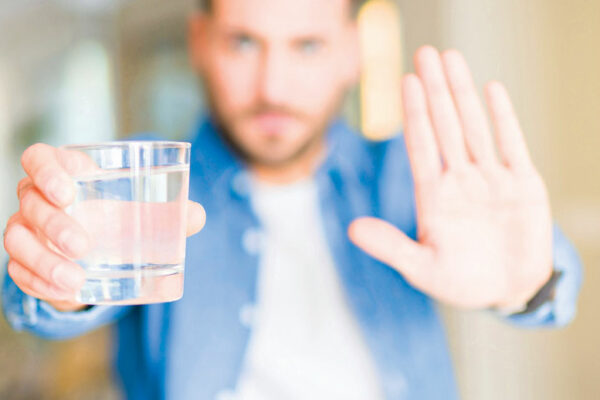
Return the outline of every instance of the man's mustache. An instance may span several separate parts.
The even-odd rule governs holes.
[[[307,115],[297,110],[287,106],[267,104],[260,104],[245,111],[242,116],[245,118],[250,117],[255,117],[262,114],[275,114],[282,115],[288,117],[300,119],[305,119]]]

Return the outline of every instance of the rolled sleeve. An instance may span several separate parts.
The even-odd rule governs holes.
[[[12,328],[18,331],[27,331],[41,337],[49,339],[66,339],[83,334],[104,325],[115,321],[129,311],[132,306],[93,306],[86,310],[71,312],[60,312],[46,302],[26,294],[15,284],[8,274],[5,274],[2,293],[2,308],[5,316]]]
[[[575,248],[564,235],[555,223],[553,230],[553,259],[554,269],[561,273],[554,290],[554,296],[532,312],[516,314],[506,317],[510,322],[521,326],[536,327],[561,327],[566,325],[572,321],[576,315],[577,301],[583,277],[583,270],[581,261]]]

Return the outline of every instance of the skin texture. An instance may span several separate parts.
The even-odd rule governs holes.
[[[524,138],[504,87],[495,81],[486,86],[486,99],[493,126],[489,128],[484,107],[479,99],[464,58],[454,49],[442,53],[427,45],[416,52],[414,61],[416,73],[405,76],[402,85],[406,143],[414,176],[419,237],[414,242],[389,223],[370,217],[356,219],[347,230],[352,242],[400,272],[413,285],[439,301],[468,308],[521,306],[535,294],[551,276],[552,252],[551,212],[545,186],[530,160]],[[291,182],[311,174],[324,155],[323,131],[337,112],[343,93],[358,79],[359,55],[355,21],[350,17],[349,0],[215,0],[210,15],[199,13],[189,17],[190,60],[204,79],[213,116],[228,141],[259,179],[282,183]],[[20,209],[7,223],[4,244],[10,258],[8,273],[25,292],[47,301],[60,310],[78,310],[82,306],[70,300],[85,279],[82,269],[71,260],[90,250],[88,234],[62,210],[73,198],[73,187],[67,175],[80,167],[82,161],[49,146],[37,143],[23,153],[22,164],[27,176],[18,186]],[[205,218],[201,205],[190,202],[188,236],[202,229]]]

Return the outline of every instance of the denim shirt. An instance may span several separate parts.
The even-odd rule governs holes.
[[[127,399],[225,399],[235,387],[251,333],[253,305],[257,299],[256,282],[263,237],[260,223],[251,209],[248,172],[221,139],[213,123],[207,118],[201,120],[192,143],[190,183],[190,198],[203,204],[207,213],[206,227],[187,241],[184,297],[177,302],[134,306],[95,306],[81,312],[59,312],[46,303],[26,295],[6,276],[2,296],[5,316],[15,330],[26,330],[45,338],[63,339],[79,335],[105,324],[115,324],[115,367]],[[315,173],[325,233],[348,304],[355,317],[374,359],[386,399],[457,399],[458,395],[444,330],[432,299],[414,288],[395,270],[368,256],[349,241],[346,230],[352,220],[361,216],[375,216],[393,223],[412,238],[416,236],[415,206],[411,171],[402,135],[386,142],[369,142],[337,120],[327,130],[327,157]],[[564,325],[574,317],[582,273],[581,264],[575,250],[555,225],[553,250],[554,268],[561,271],[553,299],[530,313],[503,317],[509,322],[523,326],[552,327]]]

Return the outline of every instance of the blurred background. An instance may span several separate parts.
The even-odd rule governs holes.
[[[600,303],[600,274],[595,267],[600,260],[600,174],[598,151],[600,147],[600,2],[593,0],[400,0],[396,1],[372,0],[360,14],[364,67],[361,87],[349,95],[343,111],[349,121],[372,137],[388,137],[401,123],[397,83],[402,72],[412,71],[411,56],[423,43],[463,51],[480,86],[490,79],[502,80],[510,90],[534,159],[549,188],[555,218],[580,251],[586,268],[578,315],[573,324],[561,330],[543,331],[516,329],[486,313],[443,309],[463,399],[592,399],[600,393],[600,345],[596,341],[600,323],[595,306]],[[189,66],[186,50],[186,15],[195,8],[192,0],[0,0],[0,226],[18,208],[14,191],[21,174],[18,157],[27,146],[38,141],[54,144],[107,140],[140,131],[152,131],[173,139],[185,138],[204,106],[199,80]],[[111,375],[110,330],[104,329],[67,342],[48,342],[10,330],[4,319],[0,319],[0,399],[117,399],[121,397]]]

